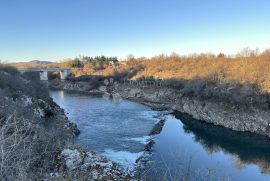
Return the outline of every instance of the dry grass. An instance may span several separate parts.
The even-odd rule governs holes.
[[[253,84],[259,87],[262,92],[270,92],[270,50],[267,50],[260,54],[259,54],[257,50],[252,50],[245,48],[238,54],[233,57],[231,57],[221,54],[217,56],[210,54],[204,54],[185,56],[180,56],[176,54],[173,54],[169,56],[163,55],[157,56],[150,58],[134,58],[132,55],[127,57],[126,61],[121,62],[117,62],[114,64],[109,63],[106,59],[106,57],[83,57],[69,60],[58,63],[43,65],[50,67],[64,67],[75,68],[72,74],[76,77],[87,75],[112,76],[118,76],[122,78],[135,79],[143,77],[154,77],[164,79],[176,79],[187,80],[207,78],[208,79],[215,79],[216,83],[223,83]],[[28,67],[24,63],[23,67]]]
[[[74,74],[78,81],[83,81],[82,77],[87,81],[86,77],[81,75],[92,75],[107,77],[112,77],[116,80],[131,79],[136,80],[144,78],[155,80],[156,79],[164,79],[163,85],[169,87],[179,90],[183,95],[201,98],[216,101],[224,101],[236,105],[253,105],[267,110],[270,106],[270,99],[269,95],[270,91],[270,51],[268,50],[261,54],[256,54],[253,52],[246,52],[234,57],[223,56],[225,55],[216,56],[209,54],[186,56],[181,56],[174,54],[167,56],[163,55],[150,58],[151,59],[143,58],[134,59],[133,58],[116,65],[111,65],[106,67],[102,70],[96,71],[92,68],[90,72],[77,70]]]
[[[194,55],[188,56],[180,56],[176,54],[173,54],[169,56],[163,55],[158,56],[147,59],[148,58],[129,58],[125,61],[114,65],[107,65],[102,69],[97,69],[94,65],[87,63],[78,63],[83,66],[79,69],[73,71],[75,77],[85,75],[96,75],[109,76],[120,75],[120,76],[132,79],[137,79],[141,77],[154,77],[162,79],[178,79],[189,80],[203,78],[209,78],[214,77],[218,83],[231,83],[233,82],[241,84],[254,84],[259,87],[263,91],[270,92],[270,51],[268,50],[260,54],[256,54],[256,51],[246,50],[241,52],[238,56],[232,57],[227,57],[224,55],[217,56],[209,54]]]
[[[143,76],[146,77],[154,76],[163,79],[169,79],[174,78],[188,80],[196,79],[201,78],[209,78],[213,77],[217,78],[218,83],[223,83],[236,82],[242,84],[254,84],[259,86],[262,90],[266,91],[270,91],[270,56],[269,60],[258,57],[240,58],[210,58],[212,59],[204,58],[193,58],[171,57],[166,57],[162,58],[154,58],[144,61],[139,62],[145,68],[137,74],[134,78],[135,79]]]
[[[167,56],[159,56],[148,59],[128,61],[123,64],[119,65],[110,66],[103,70],[101,74],[107,76],[109,75],[120,74],[124,72],[130,72],[135,69],[138,70],[135,75],[130,78],[137,79],[141,77],[153,77],[163,79],[178,79],[187,80],[207,78],[208,79],[212,79],[218,83],[228,83],[251,84],[258,86],[263,91],[270,92],[270,55],[265,53],[257,56],[231,58],[201,55],[197,56],[184,57],[175,55]],[[92,74],[100,74],[100,72],[92,72]]]

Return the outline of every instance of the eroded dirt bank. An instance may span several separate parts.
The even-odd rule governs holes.
[[[101,86],[98,88],[92,88],[85,82],[58,82],[60,83],[50,85],[51,88],[64,90],[77,91],[94,94],[111,94],[112,97],[127,99],[143,103],[155,109],[171,109],[191,115],[193,118],[224,127],[237,131],[246,131],[261,135],[264,135],[270,137],[270,115],[269,111],[248,105],[244,106],[238,106],[220,101],[216,100],[204,100],[194,97],[189,96],[184,96],[181,92],[174,89],[159,87],[142,87],[119,84],[113,84],[110,86]]]

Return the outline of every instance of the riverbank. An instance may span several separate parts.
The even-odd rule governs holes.
[[[138,176],[144,180],[165,180],[163,176],[170,173],[175,178],[185,178],[189,163],[189,159],[192,158],[190,171],[190,175],[198,176],[196,180],[201,180],[198,178],[206,178],[209,168],[211,171],[211,177],[216,177],[212,180],[221,180],[226,177],[235,180],[245,180],[249,178],[253,180],[258,180],[269,179],[269,138],[249,133],[238,132],[201,121],[195,120],[185,114],[177,112],[159,111],[152,110],[148,107],[134,101],[124,100],[116,101],[113,99],[108,99],[80,93],[59,90],[49,92],[54,101],[64,109],[69,119],[75,122],[81,130],[81,134],[76,139],[76,145],[88,148],[106,157],[125,168],[134,168],[139,175]],[[149,155],[137,161],[144,151],[149,151]],[[171,176],[167,175],[168,181]],[[201,172],[200,176],[195,174]],[[161,123],[165,120],[165,124]]]
[[[31,79],[31,77],[23,76],[15,69],[11,67],[0,66],[0,143],[1,147],[0,158],[0,180],[94,180],[132,180],[134,176],[128,173],[111,161],[89,150],[78,148],[74,146],[74,139],[80,132],[75,123],[69,121],[63,109],[53,101],[49,94],[47,86],[38,80]]]
[[[1,148],[0,157],[0,180],[27,180],[39,180],[48,177],[49,173],[54,169],[54,159],[60,150],[71,144],[73,139],[80,132],[75,124],[70,122],[65,115],[63,110],[51,99],[45,85],[38,81],[23,76],[15,69],[11,67],[0,66],[0,130],[1,134],[0,139]]]
[[[214,100],[205,100],[195,97],[183,95],[181,92],[176,89],[156,86],[147,87],[143,87],[128,85],[114,83],[110,88],[110,94],[119,96],[124,99],[128,99],[134,101],[147,105],[157,110],[170,109],[191,115],[193,118],[236,131],[245,132],[249,132],[270,137],[270,113],[265,109],[258,108],[250,105],[234,105],[226,102]],[[77,91],[92,94],[98,94],[100,95],[108,93],[106,86],[102,86],[99,88],[92,88],[88,86],[87,82],[61,82],[55,83],[50,85],[50,88],[67,90],[72,91]]]

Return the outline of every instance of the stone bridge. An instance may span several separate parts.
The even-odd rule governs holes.
[[[20,69],[18,70],[22,73],[31,72],[39,72],[40,77],[40,81],[41,80],[47,81],[48,79],[48,72],[59,72],[60,74],[60,78],[61,80],[65,80],[68,75],[70,74],[71,70],[72,69],[64,68],[30,68],[26,69]]]

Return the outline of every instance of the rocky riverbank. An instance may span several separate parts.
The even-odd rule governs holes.
[[[73,143],[74,137],[80,133],[76,124],[69,121],[65,114],[64,110],[59,107],[50,97],[46,85],[40,82],[21,75],[16,69],[8,67],[0,67],[0,143],[1,147],[0,158],[0,180],[132,180],[135,176],[123,170],[114,163],[103,157],[89,150],[82,148],[74,148]]]
[[[57,165],[58,171],[51,174],[51,178],[55,179],[55,180],[59,179],[64,180],[120,180],[130,180],[128,181],[136,180],[132,172],[126,171],[121,168],[116,164],[105,157],[95,153],[95,152],[81,148],[69,148],[62,150],[59,154],[57,158],[56,167]]]
[[[110,89],[113,98],[115,94],[117,97],[121,96],[121,98],[128,99],[142,103],[159,110],[166,109],[170,109],[191,115],[193,118],[224,127],[236,131],[249,132],[270,137],[270,114],[267,110],[248,105],[244,106],[238,106],[221,101],[215,100],[203,100],[196,97],[183,95],[180,91],[171,88],[155,87],[140,87],[114,83]],[[55,85],[49,85],[53,88],[83,92],[93,94],[91,93],[100,94],[108,94],[107,89],[102,87],[98,89],[91,89],[86,82],[62,82]]]

